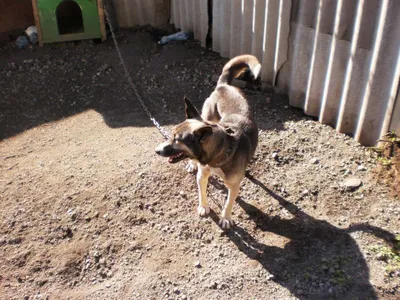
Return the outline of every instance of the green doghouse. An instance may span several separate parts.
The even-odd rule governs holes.
[[[100,39],[105,40],[106,36],[105,32],[104,13],[101,0],[32,0],[32,4],[34,12],[36,26],[38,31],[39,45],[41,46],[45,43],[61,42],[86,39]]]

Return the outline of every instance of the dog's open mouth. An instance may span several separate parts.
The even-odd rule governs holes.
[[[171,163],[175,163],[187,158],[188,156],[183,153],[184,152],[180,152],[176,154],[170,157],[169,156],[168,162]]]

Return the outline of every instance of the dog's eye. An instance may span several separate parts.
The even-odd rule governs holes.
[[[192,135],[188,135],[185,137],[185,141],[189,143],[193,143],[194,141],[194,136]]]

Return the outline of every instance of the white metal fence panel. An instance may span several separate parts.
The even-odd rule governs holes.
[[[150,24],[154,26],[161,25],[167,23],[170,13],[170,6],[169,1],[161,0],[107,0],[111,1],[115,11],[117,21],[119,26],[124,28],[131,27],[138,25],[143,25]]]
[[[220,0],[213,3],[213,25],[212,30],[213,46],[213,50],[219,52],[224,57],[233,57],[240,54],[250,53],[256,56],[260,61],[262,65],[262,80],[271,84],[275,84],[278,72],[282,65],[287,59],[290,22],[291,0]]]
[[[388,111],[387,114],[389,119],[391,114],[391,118],[389,128],[391,130],[396,130],[397,135],[400,136],[400,87],[398,87],[397,92],[397,96],[395,101],[395,105],[392,112]]]
[[[206,46],[206,40],[208,29],[208,7],[207,0],[171,0],[171,18],[170,22],[174,24],[176,28],[179,28],[183,31],[190,31],[194,33],[194,38],[200,41],[202,46]]]
[[[400,135],[400,98],[399,94],[400,60],[400,1],[395,0],[195,0],[114,0],[119,23],[123,26],[160,22],[165,19],[165,5],[171,3],[170,11],[171,15],[170,22],[182,30],[193,31],[195,36],[205,46],[209,25],[208,4],[212,5],[212,48],[224,57],[231,57],[246,53],[254,54],[262,64],[261,79],[288,94],[291,106],[302,108],[306,114],[317,117],[323,123],[334,126],[338,131],[351,135],[360,142],[366,145],[372,145],[389,130],[397,130]]]
[[[317,117],[323,123],[332,125],[339,131],[353,136],[358,141],[366,145],[372,145],[389,130],[400,130],[399,122],[400,106],[398,97],[400,69],[400,0],[361,0],[355,1],[335,0],[222,0],[213,2],[213,49],[225,57],[231,57],[244,53],[253,53],[262,63],[262,80],[277,86],[289,95],[290,105],[304,109],[305,113]]]
[[[336,0],[293,0],[289,57],[288,65],[284,67],[278,83],[289,95],[290,104],[304,109],[306,114],[318,117],[321,122],[334,126],[339,131],[353,136],[358,141],[366,145],[374,145],[379,138],[389,130],[400,130],[398,118],[394,114],[400,114],[399,105],[395,106],[399,84],[400,66],[400,0],[360,0],[356,1]]]

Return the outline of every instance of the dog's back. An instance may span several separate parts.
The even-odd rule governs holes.
[[[230,60],[224,67],[220,76],[215,90],[205,102],[203,106],[202,113],[203,119],[216,123],[223,122],[223,118],[232,114],[239,114],[245,117],[251,118],[251,116],[247,100],[239,89],[230,85],[233,79],[237,78],[241,73],[249,69],[253,75],[254,79],[258,77],[261,67],[261,66],[256,57],[249,55],[241,55]]]
[[[257,145],[258,137],[258,131],[257,126],[253,119],[247,100],[239,89],[230,85],[233,79],[237,77],[243,72],[248,69],[253,73],[254,79],[258,77],[261,67],[256,57],[249,55],[243,55],[234,58],[227,63],[224,67],[218,81],[217,87],[203,105],[202,114],[203,119],[213,123],[216,123],[227,129],[227,132],[231,132],[232,136],[236,138],[238,142],[238,146],[237,150],[242,157],[247,156],[246,165],[254,153]]]

